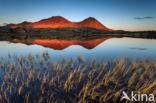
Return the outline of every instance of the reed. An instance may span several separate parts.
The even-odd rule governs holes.
[[[63,58],[60,63],[57,63],[52,60],[49,55],[48,52],[44,52],[42,56],[34,56],[30,54],[26,57],[12,56],[9,54],[7,59],[0,59],[0,69],[1,73],[0,86],[0,103],[117,103],[121,101],[122,93],[123,90],[128,93],[132,90],[136,92],[139,91],[142,93],[151,93],[156,94],[156,61],[152,59],[148,58],[142,59],[143,60],[131,59],[131,60],[127,57],[120,59],[116,59],[109,61],[97,62],[94,57],[89,64],[83,57],[79,55],[77,60],[74,61],[72,58],[68,60]],[[130,101],[124,101],[128,103]],[[9,59],[15,60],[13,61]]]

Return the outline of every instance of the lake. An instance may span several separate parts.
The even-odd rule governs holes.
[[[99,38],[101,39],[87,40],[48,40],[50,41],[46,40],[26,41],[21,41],[15,40],[14,42],[4,41],[0,41],[0,57],[6,58],[8,55],[9,54],[13,56],[13,55],[22,56],[26,56],[31,53],[32,54],[36,55],[37,54],[42,55],[42,53],[47,50],[52,60],[58,61],[59,60],[63,57],[67,58],[71,58],[71,57],[75,59],[76,58],[80,55],[84,57],[89,61],[92,59],[90,58],[95,58],[99,60],[104,60],[111,59],[119,57],[123,57],[127,56],[130,58],[139,58],[150,57],[154,59],[156,58],[156,40],[154,39],[149,39],[131,38]]]
[[[155,77],[156,69],[156,40],[152,39],[123,38],[116,38],[109,37],[105,38],[100,38],[89,40],[60,40],[56,39],[42,40],[23,40],[15,39],[10,41],[0,41],[0,84],[1,90],[0,95],[0,103],[6,103],[13,100],[13,103],[22,103],[30,101],[30,103],[35,103],[44,102],[53,103],[53,101],[59,103],[73,103],[72,100],[76,103],[78,101],[82,102],[88,100],[90,100],[86,102],[97,103],[102,103],[106,100],[111,103],[115,102],[116,103],[121,100],[122,90],[126,91],[127,93],[131,93],[131,89],[136,93],[154,93],[155,87],[156,75]],[[127,56],[125,57],[129,56],[130,59],[118,59]],[[149,57],[153,59],[140,59],[145,57]],[[132,58],[137,58],[137,60],[130,60]],[[81,56],[82,56],[86,59],[86,63],[84,60]],[[92,60],[92,58],[96,58],[96,61]],[[72,57],[75,60],[68,59]],[[65,57],[65,59],[61,58]],[[5,102],[1,102],[2,100]],[[10,54],[11,56],[7,55]]]

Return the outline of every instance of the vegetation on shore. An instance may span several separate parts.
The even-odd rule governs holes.
[[[107,31],[99,30],[91,28],[58,28],[54,29],[50,28],[22,28],[10,29],[12,28],[5,26],[7,27],[0,27],[0,37],[3,37],[11,39],[44,39],[65,39],[63,38],[67,39],[74,38],[78,39],[83,38],[91,38],[108,37],[127,37],[144,38],[156,38],[156,31],[140,31],[132,32],[119,30],[115,31]]]
[[[22,57],[12,56],[8,55],[8,59],[0,58],[0,72],[1,76],[0,83],[0,103],[116,103],[121,102],[122,93],[122,91],[126,91],[128,94],[132,91],[144,93],[152,93],[156,96],[156,61],[149,58],[146,58],[141,60],[133,59],[131,60],[126,57],[124,58],[120,58],[110,61],[98,62],[93,58],[90,63],[86,62],[82,56],[78,56],[78,60],[73,60],[72,58],[68,60],[63,57],[59,64],[52,60],[49,55],[48,52],[44,52],[42,57],[38,55],[34,56],[30,54],[26,57],[20,56]],[[128,101],[122,101],[123,102],[130,102]]]

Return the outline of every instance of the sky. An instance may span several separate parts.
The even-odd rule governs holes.
[[[0,25],[2,25],[10,23],[19,23],[25,21],[35,22],[36,21],[54,16],[62,16],[67,19],[71,21],[77,22],[89,17],[94,17],[104,25],[109,28],[116,30],[127,30],[131,31],[144,30],[156,30],[156,0],[0,0]]]

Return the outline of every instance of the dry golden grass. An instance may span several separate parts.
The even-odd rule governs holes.
[[[4,60],[0,60],[0,71],[1,75],[0,80],[0,103],[116,103],[120,102],[123,90],[128,93],[132,91],[139,91],[142,93],[151,93],[156,94],[156,61],[149,58],[146,58],[142,60],[136,60],[134,59],[130,60],[126,57],[122,59],[116,59],[112,61],[98,62],[97,63],[94,57],[89,64],[86,62],[85,58],[79,55],[77,62],[72,59],[66,60],[64,57],[59,64],[50,59],[48,52],[44,52],[41,58],[38,54],[35,58],[31,53],[28,57],[20,57],[8,55],[8,59]],[[9,60],[13,59],[14,61]]]

